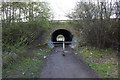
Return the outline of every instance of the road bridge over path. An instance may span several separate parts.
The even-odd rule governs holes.
[[[76,32],[72,29],[69,27],[62,26],[58,26],[48,32],[48,35],[46,39],[46,43],[47,43],[49,47],[54,48],[55,44],[56,44],[61,41],[57,41],[57,36],[62,35],[64,36],[65,40],[64,42],[68,45],[72,47],[72,48],[76,48],[78,43],[78,36]]]

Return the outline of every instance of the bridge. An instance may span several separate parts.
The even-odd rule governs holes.
[[[64,45],[67,45],[71,47],[72,48],[73,48],[77,47],[77,43],[78,41],[77,36],[74,30],[73,30],[68,27],[62,27],[64,26],[60,27],[57,27],[52,30],[47,34],[49,34],[47,40],[46,41],[50,48],[52,48],[56,45],[54,44],[61,44],[64,42],[58,41],[57,40],[57,36],[59,35],[63,35],[65,39],[64,43],[66,44]]]

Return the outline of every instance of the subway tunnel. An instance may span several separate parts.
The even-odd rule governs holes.
[[[71,42],[69,43],[65,43],[65,45],[69,45],[68,46],[72,44],[72,42],[76,42],[76,40],[72,33],[69,31],[65,29],[58,29],[54,31],[50,36],[49,40],[48,41],[48,45],[52,48],[56,46],[54,45],[61,44],[63,43],[60,43],[64,41],[57,41],[57,36],[59,35],[63,35],[65,39],[64,42]]]
[[[52,33],[51,38],[51,39],[53,42],[57,42],[57,39],[56,39],[58,35],[63,35],[65,38],[65,42],[69,42],[72,41],[73,35],[68,31],[64,29],[58,29],[60,30],[56,30],[56,31]]]

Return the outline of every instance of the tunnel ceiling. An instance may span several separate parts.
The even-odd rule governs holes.
[[[57,40],[56,39],[58,35],[63,35],[65,37],[65,41],[72,41],[73,35],[67,30],[63,29],[59,29],[55,31],[54,31],[51,36],[51,41],[56,42]]]

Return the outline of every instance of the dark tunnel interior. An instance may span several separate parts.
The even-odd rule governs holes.
[[[54,42],[58,42],[56,38],[57,38],[58,35],[63,35],[65,38],[65,42],[71,42],[73,37],[73,35],[67,30],[63,29],[59,29],[55,31],[54,31],[51,36],[51,41]]]

